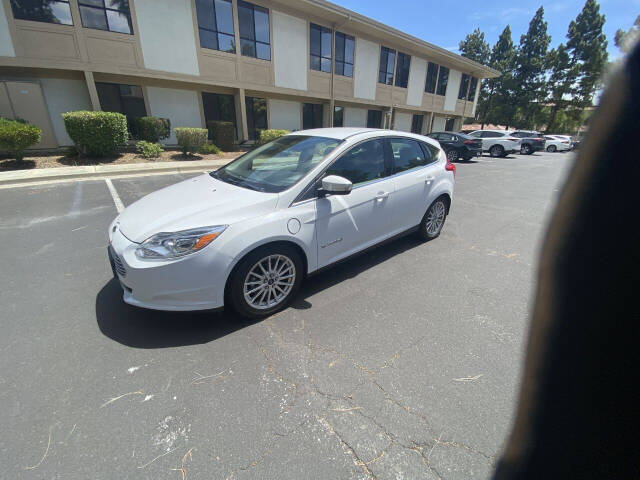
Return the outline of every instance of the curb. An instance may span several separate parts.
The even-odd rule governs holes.
[[[195,172],[209,170],[227,164],[234,159],[225,159],[190,161],[180,161],[115,165],[105,165],[45,168],[41,169],[0,172],[0,188],[8,187],[24,186],[41,183],[91,179],[112,178],[130,176]]]

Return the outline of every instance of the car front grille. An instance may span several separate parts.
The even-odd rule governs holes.
[[[123,277],[126,277],[126,270],[121,260],[117,254],[113,250],[111,251],[115,267],[116,270],[119,275]]]

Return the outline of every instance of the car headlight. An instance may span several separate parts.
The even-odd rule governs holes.
[[[209,244],[223,232],[227,227],[226,225],[197,228],[175,232],[164,232],[156,234],[152,236],[140,244],[135,253],[138,258],[145,259],[170,259],[184,256],[200,250]]]

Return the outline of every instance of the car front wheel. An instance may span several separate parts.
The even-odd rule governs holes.
[[[504,148],[500,145],[495,145],[490,148],[489,152],[492,158],[493,157],[501,157],[505,156],[505,152]]]
[[[555,145],[551,145],[546,148],[547,152],[553,153],[556,152],[557,148]]]
[[[237,267],[231,279],[230,299],[233,307],[240,315],[250,318],[257,319],[268,316],[286,307],[291,301],[299,289],[303,274],[303,263],[299,254],[293,247],[278,244],[257,249],[246,256]]]
[[[420,225],[418,232],[423,239],[428,240],[438,237],[441,232],[445,222],[447,214],[447,205],[444,197],[440,197],[433,202],[425,214]]]

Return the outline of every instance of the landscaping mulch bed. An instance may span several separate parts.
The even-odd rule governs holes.
[[[122,152],[109,157],[97,158],[70,156],[66,156],[63,154],[55,154],[47,155],[36,153],[32,155],[27,154],[23,160],[19,162],[14,159],[0,157],[0,172],[4,171],[27,170],[31,169],[75,166],[98,165],[110,165],[178,161],[215,160],[226,159],[230,160],[235,158],[244,152],[223,152],[220,154],[204,154],[184,155],[180,150],[165,150],[160,157],[156,158],[147,159],[134,152]]]

